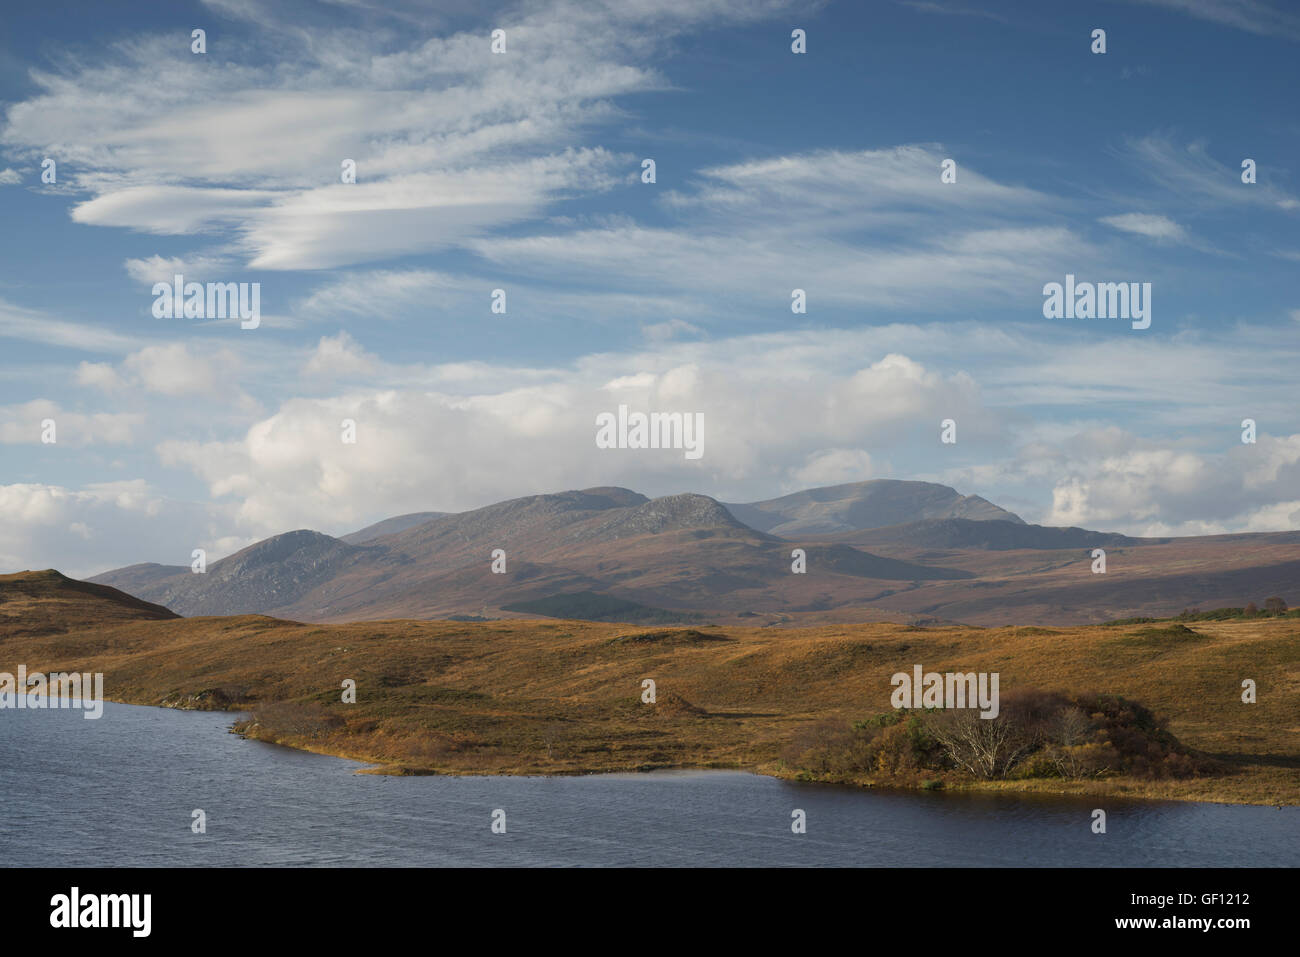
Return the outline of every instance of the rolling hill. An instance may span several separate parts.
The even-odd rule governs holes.
[[[877,785],[1007,789],[1277,804],[1297,802],[1300,629],[1296,617],[1060,629],[937,627],[862,624],[783,629],[703,625],[685,628],[556,620],[471,622],[411,621],[305,624],[261,616],[176,618],[117,593],[46,572],[0,578],[0,594],[24,614],[0,617],[0,648],[11,665],[24,662],[31,671],[103,672],[110,700],[182,708],[252,712],[242,732],[268,741],[370,761],[393,773],[542,774],[727,766],[807,779]],[[892,771],[859,751],[854,735],[891,717],[891,675],[920,663],[936,671],[997,671],[1008,711],[1017,694],[1103,696],[1134,716],[1118,732],[1144,763],[1104,775],[1044,776],[1035,770],[983,782],[953,770]],[[1152,766],[1145,757],[1169,744],[1164,723],[1179,742],[1196,751],[1196,761]],[[1241,675],[1259,681],[1259,704],[1241,706]],[[1150,726],[1114,695],[1149,708],[1160,723]],[[356,703],[344,703],[339,689],[346,678],[356,681]],[[657,702],[640,698],[647,675],[657,682]]]

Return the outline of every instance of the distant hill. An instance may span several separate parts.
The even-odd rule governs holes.
[[[52,569],[40,571],[27,571],[0,576],[0,643],[7,637],[63,633],[85,627],[130,621],[176,619],[178,615],[166,608],[139,599],[109,586],[71,579]]]
[[[925,482],[890,480],[870,480],[862,482],[810,489],[768,500],[745,504],[727,504],[728,508],[736,518],[757,530],[787,538],[809,535],[821,535],[904,524],[924,520],[956,518],[978,521],[1002,521],[1024,524],[1020,517],[977,496],[964,496],[947,486]]]

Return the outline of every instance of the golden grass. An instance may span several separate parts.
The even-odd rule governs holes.
[[[109,698],[135,704],[265,710],[265,723],[247,729],[255,737],[374,763],[387,773],[552,774],[718,766],[789,776],[779,758],[783,746],[804,725],[826,719],[850,722],[890,710],[890,675],[921,663],[927,671],[997,671],[1003,694],[1025,686],[1067,692],[1099,691],[1134,698],[1163,718],[1182,743],[1224,761],[1228,774],[1183,780],[1003,781],[956,786],[1266,804],[1300,804],[1300,620],[1191,623],[1192,634],[1164,633],[1159,626],[1039,628],[916,628],[885,623],[786,629],[737,628],[651,629],[619,624],[515,620],[480,623],[393,621],[309,626],[257,616],[110,623],[44,635],[0,633],[0,670],[103,671]],[[1258,704],[1241,703],[1241,682],[1249,677],[1258,683]],[[657,682],[657,704],[640,703],[644,678]],[[341,703],[343,680],[357,681],[357,704]]]

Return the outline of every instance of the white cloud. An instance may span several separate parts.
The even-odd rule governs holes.
[[[74,349],[84,352],[124,353],[139,345],[136,339],[116,332],[106,325],[94,325],[69,321],[57,318],[42,310],[29,309],[0,299],[0,338],[17,339],[62,348]]]
[[[109,363],[95,363],[83,361],[78,365],[75,375],[75,382],[81,386],[94,388],[109,392],[117,390],[123,387],[124,381],[113,366]]]
[[[423,314],[439,302],[446,302],[450,295],[458,305],[468,298],[468,289],[475,285],[481,293],[486,291],[482,282],[422,269],[404,270],[377,270],[351,273],[322,285],[292,307],[295,314],[314,319],[359,317],[368,320],[402,319],[412,314]]]
[[[364,351],[346,331],[340,331],[335,337],[322,337],[304,365],[304,374],[311,376],[329,378],[357,376],[374,373],[379,365],[376,357]]]
[[[776,374],[725,354],[725,350],[692,343],[695,361],[683,362],[672,356],[638,355],[590,357],[573,368],[553,368],[551,381],[470,394],[420,389],[355,389],[334,397],[289,399],[235,442],[168,441],[159,446],[164,465],[188,468],[208,483],[214,498],[230,497],[242,529],[268,533],[302,525],[334,531],[368,518],[377,500],[389,511],[467,508],[518,495],[603,484],[628,485],[650,493],[735,487],[771,488],[773,466],[789,478],[809,467],[809,458],[824,449],[860,447],[909,428],[917,418],[934,419],[936,433],[941,410],[965,409],[976,442],[979,394],[967,377],[944,377],[903,356],[890,355],[852,371],[812,380],[803,367]],[[636,409],[704,413],[705,456],[693,462],[674,450],[599,450],[594,442],[596,413],[613,410],[622,402]],[[339,442],[339,422],[346,417],[357,421],[357,444]]]
[[[1028,485],[1044,480],[1051,482],[1051,505],[1025,518],[1051,525],[1070,525],[1151,536],[1217,534],[1235,531],[1277,531],[1300,527],[1293,515],[1300,487],[1300,433],[1278,436],[1261,434],[1254,445],[1241,444],[1238,430],[1225,429],[1225,443],[1221,449],[1198,449],[1189,444],[1144,438],[1115,426],[1102,426],[1025,442],[1004,465],[976,470],[954,470],[945,476],[950,482],[969,483],[978,475],[985,487]]]
[[[87,577],[122,564],[123,543],[130,543],[131,552],[170,564],[188,564],[192,548],[205,547],[213,559],[250,543],[246,540],[219,537],[216,528],[228,524],[220,507],[198,506],[168,500],[143,480],[92,484],[80,489],[36,483],[0,485],[0,570],[6,572],[53,567],[73,577]]]
[[[171,343],[166,345],[149,346],[128,356],[121,365],[125,373],[147,390],[169,396],[217,394],[226,379],[224,371],[238,367],[238,358],[228,349],[211,349],[200,356],[183,343]]]
[[[861,449],[827,449],[814,452],[808,458],[806,464],[792,473],[797,489],[813,486],[841,484],[866,480],[873,476],[873,467],[870,455]]]
[[[37,449],[56,451],[61,447],[81,447],[91,445],[119,445],[134,443],[136,430],[142,425],[143,416],[133,413],[96,412],[86,413],[66,409],[52,400],[37,399],[20,404],[0,407],[0,443],[33,446]],[[45,420],[53,420],[55,442],[46,445],[42,438]]]
[[[166,257],[156,255],[142,259],[136,258],[126,260],[124,266],[130,278],[140,283],[151,286],[158,282],[172,283],[176,275],[184,275],[187,281],[197,282],[224,281],[222,277],[231,267],[231,261],[223,257],[199,254],[182,257]]]
[[[633,159],[580,145],[584,130],[619,116],[615,98],[669,86],[648,63],[677,33],[770,15],[787,3],[695,2],[575,5],[557,0],[500,12],[494,23],[508,30],[511,56],[492,56],[486,31],[466,31],[400,44],[391,28],[303,26],[261,4],[221,4],[276,37],[276,58],[263,68],[223,58],[219,47],[196,58],[170,34],[146,34],[115,45],[108,56],[67,61],[60,71],[32,73],[38,93],[10,107],[0,138],[17,156],[36,157],[58,144],[71,187],[91,194],[73,209],[74,221],[175,235],[227,230],[254,269],[316,269],[438,249],[530,217],[566,197],[611,188]],[[356,184],[339,182],[344,158],[357,163]]]
[[[940,177],[941,163],[950,157],[941,145],[905,145],[884,149],[852,152],[829,150],[790,155],[701,170],[699,187],[689,194],[669,190],[664,201],[672,207],[710,207],[718,213],[755,215],[781,220],[795,232],[811,224],[825,226],[827,216],[860,222],[865,213],[926,207],[933,210],[976,209],[1010,216],[1023,209],[1053,205],[1051,197],[1031,189],[1000,184],[964,164],[959,166],[957,183],[943,183]]]
[[[1127,140],[1124,153],[1131,162],[1185,206],[1191,201],[1222,205],[1269,205],[1285,211],[1300,209],[1300,199],[1271,183],[1267,168],[1258,168],[1256,184],[1242,184],[1241,157],[1233,157],[1230,164],[1223,163],[1211,156],[1205,142],[1179,143],[1163,133]]]
[[[321,373],[301,384],[312,389],[365,368],[364,377],[324,395],[278,395],[269,412],[230,411],[195,392],[189,405],[167,391],[180,383],[164,374],[171,367],[186,381],[219,381],[226,390],[257,373],[246,363],[234,373],[194,346],[150,347],[115,368],[87,363],[86,383],[123,381],[111,399],[139,403],[139,410],[104,412],[171,424],[156,439],[160,464],[190,472],[207,486],[210,504],[195,507],[182,535],[201,521],[206,540],[246,541],[302,526],[337,534],[390,514],[427,509],[458,510],[520,495],[605,484],[629,486],[650,495],[696,490],[728,502],[752,500],[811,485],[880,477],[929,478],[1010,506],[1032,519],[1149,534],[1277,528],[1300,495],[1300,439],[1286,388],[1300,355],[1264,330],[1238,330],[1232,338],[1161,342],[1159,363],[1140,336],[1098,342],[1032,324],[994,328],[982,323],[938,322],[843,329],[809,329],[699,340],[668,340],[623,353],[592,353],[570,363],[517,368],[507,363],[465,362],[428,366],[382,362],[346,333],[322,337],[311,352],[294,350],[265,357],[271,368],[292,364]],[[704,458],[691,462],[675,450],[602,450],[594,447],[595,416],[624,402],[634,409],[705,413]],[[182,532],[150,527],[110,543],[100,537],[115,525],[103,515],[64,511],[37,551],[61,567],[83,561],[63,532],[76,521],[85,525],[104,567],[169,556],[152,548]],[[1222,423],[1222,447],[1140,437],[1104,422],[1110,409],[1179,431],[1189,421]],[[1096,409],[1103,422],[1080,425],[1027,415],[1025,406]],[[20,441],[31,443],[49,406],[5,409]],[[1240,446],[1238,423],[1248,413],[1262,423],[1258,445]],[[960,444],[939,448],[940,421],[957,418]],[[357,445],[341,443],[338,424],[347,417],[357,420]],[[1281,398],[1263,403],[1253,382]]]
[[[105,192],[74,207],[71,214],[74,222],[92,225],[126,227],[162,235],[179,235],[195,233],[203,228],[220,223],[233,224],[273,199],[276,194],[267,191],[218,189],[159,185],[155,186],[135,186]]]
[[[1157,214],[1129,213],[1106,217],[1102,217],[1099,221],[1122,231],[1142,236],[1162,242],[1184,243],[1191,239],[1183,227],[1167,217]]]
[[[703,330],[699,327],[678,318],[673,318],[662,322],[643,324],[641,330],[643,337],[649,342],[662,342],[682,336],[689,336],[696,337],[703,334]]]

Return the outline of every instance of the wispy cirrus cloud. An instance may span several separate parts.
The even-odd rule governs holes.
[[[1243,184],[1241,162],[1250,156],[1234,157],[1231,165],[1212,156],[1205,142],[1180,143],[1167,133],[1156,133],[1144,137],[1127,139],[1121,153],[1147,177],[1169,193],[1185,202],[1189,199],[1205,204],[1234,205],[1268,205],[1286,212],[1300,211],[1300,199],[1271,181],[1270,169],[1257,167],[1258,182]]]
[[[0,298],[0,338],[21,340],[55,347],[102,353],[127,353],[143,343],[137,338],[114,331],[111,326],[104,324],[97,325],[60,319],[44,311],[22,307]]]
[[[1233,27],[1237,29],[1264,36],[1300,40],[1300,16],[1293,7],[1256,0],[1129,0],[1132,2],[1161,7],[1200,19]]]
[[[783,3],[710,0],[694,4],[529,4],[499,13],[508,38],[507,54],[493,55],[487,32],[457,32],[402,47],[397,32],[320,27],[307,30],[269,4],[227,1],[213,9],[278,31],[284,40],[274,62],[259,65],[214,43],[205,56],[196,56],[172,34],[148,34],[118,43],[95,63],[75,59],[60,72],[32,71],[39,93],[9,107],[0,140],[12,155],[37,158],[59,143],[68,186],[90,195],[73,209],[74,222],[168,235],[226,234],[252,268],[274,270],[320,269],[442,249],[534,216],[562,198],[609,189],[631,158],[582,142],[581,130],[616,115],[613,97],[664,89],[668,83],[644,60],[675,35],[696,26],[748,20],[782,8]],[[340,183],[341,163],[348,158],[357,164],[356,184]]]
[[[1159,214],[1135,213],[1128,213],[1099,218],[1099,221],[1121,231],[1138,235],[1162,242],[1185,243],[1190,240],[1190,236],[1185,228],[1167,217]]]

